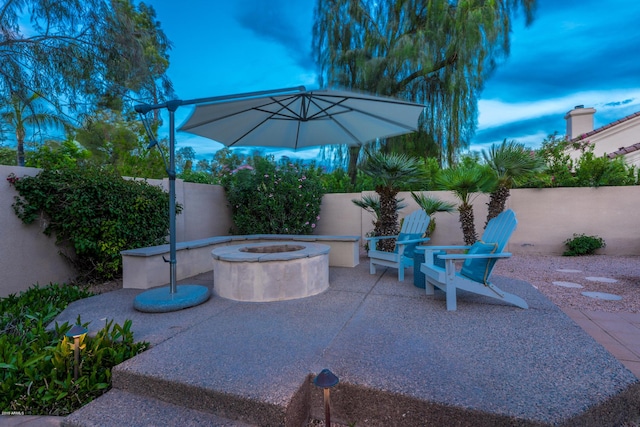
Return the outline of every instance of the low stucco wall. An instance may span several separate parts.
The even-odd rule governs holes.
[[[211,251],[218,247],[233,245],[253,243],[272,243],[280,241],[313,242],[329,245],[331,249],[329,253],[329,266],[352,267],[359,264],[360,236],[284,235],[243,235],[241,236],[220,236],[178,243],[176,247],[176,279],[180,280],[210,271],[213,267]],[[131,288],[148,289],[169,283],[170,265],[163,260],[170,258],[169,245],[158,246],[128,250],[122,252],[123,266],[123,288]]]
[[[228,235],[233,225],[230,208],[227,203],[225,191],[222,186],[186,182],[178,178],[175,183],[176,197],[176,202],[183,207],[182,213],[176,216],[176,236],[178,242],[195,240],[211,236]],[[150,185],[161,187],[164,191],[169,192],[169,179],[146,179]]]

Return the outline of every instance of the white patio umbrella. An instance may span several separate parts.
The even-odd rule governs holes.
[[[145,116],[152,110],[167,109],[169,113],[169,161],[167,167],[169,179],[169,256],[170,272],[168,293],[159,287],[136,295],[133,306],[140,311],[157,312],[173,311],[197,305],[207,300],[210,294],[208,288],[197,285],[177,285],[175,197],[175,112],[180,106],[196,105],[195,110],[180,130],[203,136],[230,146],[257,146],[290,148],[294,149],[331,144],[359,145],[373,140],[412,132],[418,128],[418,119],[424,109],[423,105],[399,100],[344,91],[319,90],[309,91],[302,87],[298,87],[190,100],[173,100],[156,105],[140,104],[135,106],[135,110],[140,114],[151,141],[149,148],[157,144]]]
[[[179,130],[215,140],[229,146],[254,146],[296,149],[332,144],[360,145],[373,140],[404,134],[417,130],[419,117],[424,109],[424,105],[391,98],[368,95],[350,91],[322,90],[307,91],[300,87],[300,92],[255,97],[251,98],[197,105],[192,114]]]

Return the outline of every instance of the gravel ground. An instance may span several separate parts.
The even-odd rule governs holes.
[[[627,312],[636,313],[640,312],[640,256],[614,256],[596,255],[572,257],[526,254],[528,255],[514,255],[511,259],[500,260],[494,267],[493,274],[519,279],[529,282],[545,295],[559,307],[609,312]],[[599,292],[621,296],[623,300],[615,301],[610,301],[583,296],[581,292]],[[584,288],[574,288],[555,285],[552,282],[568,282],[580,285]],[[610,283],[588,280],[589,277],[615,279],[615,283]]]

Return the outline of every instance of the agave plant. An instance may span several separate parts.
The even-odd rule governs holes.
[[[442,171],[436,178],[436,183],[443,189],[452,191],[461,202],[457,208],[465,243],[467,245],[471,245],[477,241],[477,234],[475,230],[474,215],[472,201],[479,192],[488,192],[495,184],[494,178],[491,174],[487,173],[487,169],[478,165],[466,166],[467,165],[454,168],[449,168]]]
[[[485,225],[488,224],[489,220],[503,212],[506,206],[506,202],[510,195],[510,189],[521,180],[533,174],[542,170],[545,166],[544,160],[538,156],[531,150],[527,149],[524,145],[512,140],[507,142],[506,138],[500,145],[493,144],[488,150],[483,150],[482,154],[486,163],[494,173],[497,180],[495,188],[491,191],[490,198],[488,205],[488,213]]]
[[[379,197],[379,214],[376,219],[374,232],[376,236],[390,236],[397,235],[399,231],[398,216],[398,207],[399,201],[395,198],[402,185],[418,182],[422,176],[419,159],[396,153],[367,152],[360,169],[363,173],[373,178],[375,185],[375,190]],[[394,239],[386,239],[381,242],[381,250],[393,251],[395,244]]]
[[[452,203],[444,201],[432,196],[427,196],[422,193],[417,193],[411,192],[412,197],[417,204],[430,216],[430,220],[426,235],[430,237],[435,229],[435,212],[452,212],[456,209],[456,205]]]

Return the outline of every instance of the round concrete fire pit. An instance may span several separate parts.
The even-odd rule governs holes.
[[[219,296],[237,301],[260,302],[278,301],[302,298],[321,293],[329,288],[329,246],[315,243],[287,241],[236,245],[216,248],[212,251],[214,276],[214,293]]]

